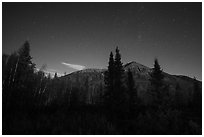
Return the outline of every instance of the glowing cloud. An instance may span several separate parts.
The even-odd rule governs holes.
[[[75,64],[71,64],[63,62],[62,63],[62,64],[74,69],[78,70],[82,70],[86,67],[84,66]]]

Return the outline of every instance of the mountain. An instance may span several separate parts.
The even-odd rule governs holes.
[[[107,69],[85,69],[83,70],[77,71],[67,75],[60,77],[60,79],[64,81],[67,85],[69,91],[73,92],[77,91],[76,90],[80,92],[80,95],[86,96],[86,102],[89,103],[96,103],[100,97],[103,93],[105,88],[104,79],[104,73]],[[132,72],[135,83],[135,87],[137,87],[137,91],[138,95],[144,102],[148,103],[149,99],[149,96],[148,91],[150,82],[149,81],[150,76],[149,74],[152,70],[152,68],[150,68],[139,63],[135,62],[131,62],[129,63],[128,63],[123,66],[125,71],[125,80],[127,77],[127,72],[129,68],[131,72]],[[176,92],[182,92],[183,94],[183,102],[187,102],[187,101],[192,94],[193,88],[193,79],[186,76],[183,76],[171,75],[167,73],[163,72],[164,76],[164,82],[168,88],[170,92],[173,96]],[[199,81],[200,85],[201,87],[201,81],[200,83]]]

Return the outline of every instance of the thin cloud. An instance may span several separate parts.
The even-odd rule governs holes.
[[[63,62],[62,63],[62,64],[67,66],[76,70],[81,70],[85,69],[85,66],[75,64],[71,64]]]

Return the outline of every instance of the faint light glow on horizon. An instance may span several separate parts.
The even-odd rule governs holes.
[[[72,64],[63,62],[60,63],[68,67],[72,68],[76,70],[82,70],[86,68],[85,66],[76,64]]]

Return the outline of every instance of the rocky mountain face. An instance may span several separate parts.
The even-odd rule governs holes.
[[[104,79],[104,74],[106,70],[107,69],[84,69],[86,70],[77,71],[72,73],[65,76],[60,77],[60,79],[64,81],[67,85],[67,90],[71,92],[75,92],[78,91],[80,95],[85,97],[85,101],[89,104],[90,103],[96,103],[100,101],[100,97],[104,92],[105,88]],[[150,99],[148,91],[149,91],[149,87],[150,83],[149,80],[150,76],[149,74],[152,70],[152,68],[150,68],[136,62],[131,62],[124,65],[125,74],[124,79],[127,79],[127,73],[128,69],[130,69],[133,75],[135,83],[135,87],[137,90],[138,97],[140,97],[144,102],[148,103],[149,99]],[[183,102],[187,102],[187,101],[192,94],[193,90],[193,79],[186,76],[183,76],[171,75],[167,73],[163,72],[164,74],[164,82],[165,84],[168,88],[170,94],[175,95],[176,92],[182,92],[183,100]],[[124,80],[124,84],[126,84],[125,81],[127,80]],[[200,81],[200,85],[201,87],[201,83]]]

